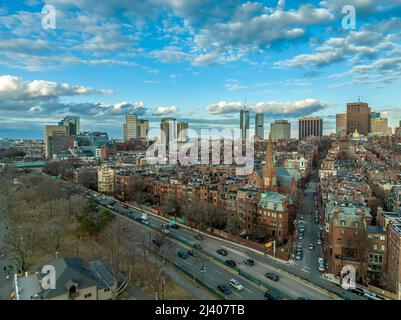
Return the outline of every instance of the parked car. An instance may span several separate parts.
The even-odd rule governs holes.
[[[236,262],[233,260],[227,260],[225,261],[226,265],[227,265],[233,268],[237,267],[236,266]]]
[[[225,294],[231,294],[231,289],[225,284],[221,284],[217,285],[217,288],[222,292]]]
[[[197,250],[201,250],[202,248],[200,244],[195,244],[194,243],[193,248]]]
[[[188,258],[188,256],[187,252],[183,251],[184,250],[179,250],[177,253],[179,257],[183,258],[184,259]]]
[[[125,204],[124,203],[123,208],[128,209],[129,208],[127,204]]]
[[[265,300],[278,300],[279,298],[278,294],[271,290],[269,290],[264,293]]]
[[[323,258],[318,258],[318,269],[320,272],[324,272],[325,270],[325,266]]]
[[[380,296],[375,293],[368,291],[366,291],[363,296],[367,299],[372,300],[384,300],[386,299]]]
[[[298,249],[296,250],[302,249],[302,243],[300,242],[298,243],[296,248]]]
[[[355,294],[359,296],[364,296],[364,291],[362,289],[358,288],[350,288],[347,290],[351,293]]]
[[[268,272],[268,273],[265,274],[265,277],[273,281],[277,281],[279,280],[279,276],[277,274]]]
[[[308,246],[309,250],[314,250],[315,248],[314,244],[310,243],[312,244],[309,244],[309,248]]]
[[[223,256],[227,256],[228,254],[227,250],[223,249],[220,249],[216,250],[216,254],[217,252],[218,254]]]
[[[196,251],[192,250],[189,250],[187,251],[188,255],[189,255],[193,257],[196,257],[197,255]]]
[[[255,263],[254,260],[250,259],[245,259],[247,260],[243,260],[243,263],[246,265],[250,266],[254,266]]]
[[[297,259],[295,260],[302,260],[302,251],[297,251],[296,254],[295,258]]]
[[[322,245],[322,240],[320,239],[318,239],[317,242],[318,245]]]
[[[237,280],[235,279],[231,279],[229,282],[230,285],[239,291],[240,291],[244,290],[244,286]]]
[[[170,227],[173,229],[177,229],[180,227],[176,224],[172,224]]]
[[[298,237],[298,240],[301,241],[304,239],[304,234],[302,233],[300,233]]]

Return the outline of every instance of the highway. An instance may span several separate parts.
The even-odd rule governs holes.
[[[208,257],[205,275],[200,272],[201,266],[198,260],[191,257],[187,259],[182,259],[175,255],[174,262],[180,263],[180,267],[187,268],[189,273],[196,276],[208,286],[212,285],[214,289],[219,280],[226,283],[232,278],[238,279],[250,292],[246,290],[230,295],[229,298],[238,298],[236,294],[243,299],[254,299],[263,298],[263,290],[234,270],[222,265],[219,261],[229,259],[235,261],[239,270],[243,271],[265,284],[277,292],[282,292],[289,299],[307,298],[313,300],[326,300],[341,299],[332,291],[352,299],[360,298],[323,279],[315,278],[321,275],[317,272],[313,272],[314,277],[321,286],[316,285],[298,276],[307,267],[311,269],[310,265],[284,263],[263,254],[222,239],[205,235],[203,241],[199,241],[194,238],[199,232],[183,226],[176,229],[170,228],[169,238],[174,241],[174,251],[189,245],[200,244],[204,253]],[[115,202],[114,210],[133,219],[140,217],[142,209],[135,207],[124,208],[122,204],[111,197],[100,196],[98,193],[80,186],[73,185],[74,190],[87,197],[95,196],[100,203],[105,206],[112,201]],[[161,230],[162,225],[166,223],[165,219],[146,211],[149,215],[149,226],[143,226],[135,220],[136,225],[146,228],[152,228],[156,230]],[[266,272],[273,272],[279,275],[280,281],[271,281],[265,277]],[[220,256],[215,251],[220,248],[224,248],[229,252],[227,257]],[[242,261],[249,258],[255,261],[254,267],[245,266]],[[313,262],[312,267],[317,267],[313,257],[309,259]],[[332,289],[328,291],[321,287]]]

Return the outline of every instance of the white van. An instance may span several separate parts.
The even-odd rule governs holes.
[[[318,269],[320,272],[324,272],[325,270],[324,262],[323,258],[318,258]]]

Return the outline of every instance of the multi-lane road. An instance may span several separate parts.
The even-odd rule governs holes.
[[[283,294],[287,299],[297,299],[301,297],[316,300],[325,300],[338,299],[337,295],[325,290],[287,272],[281,266],[277,268],[278,262],[255,251],[221,239],[205,235],[204,240],[200,241],[194,239],[198,232],[182,226],[178,229],[174,229],[170,228],[170,232],[168,236],[171,240],[169,245],[172,249],[169,250],[168,257],[191,275],[195,275],[199,281],[214,289],[220,283],[226,283],[233,278],[240,280],[247,290],[240,292],[233,290],[233,293],[226,298],[239,299],[263,299],[266,283],[268,288],[272,289]],[[69,188],[86,196],[96,196],[100,204],[107,206],[111,201],[115,202],[113,209],[114,211],[132,219],[136,224],[138,229],[146,229],[161,230],[161,226],[167,222],[158,216],[149,213],[149,225],[146,226],[136,222],[135,219],[141,216],[141,209],[134,207],[124,208],[122,204],[112,198],[107,198],[80,186],[70,184],[63,182]],[[179,258],[176,253],[180,249],[188,249],[187,245],[191,246],[197,243],[201,245],[203,254],[209,259],[202,259],[190,257],[186,259]],[[238,269],[245,272],[254,278],[262,282],[264,286],[258,286],[253,282],[248,280],[236,271],[219,262],[226,259],[234,260],[237,264]],[[268,280],[265,276],[266,272],[273,272],[279,275],[280,281],[274,281]],[[224,257],[217,255],[216,250],[222,247],[228,251],[228,256]],[[255,260],[255,264],[252,268],[241,262],[249,258]],[[202,263],[205,263],[206,272],[201,272]]]

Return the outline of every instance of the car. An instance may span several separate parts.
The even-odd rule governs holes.
[[[172,224],[170,227],[173,229],[177,229],[180,227],[176,224]]]
[[[170,230],[169,232],[169,228],[168,225],[164,225],[162,228],[162,232],[166,234],[169,234]]]
[[[304,220],[304,216],[302,214],[300,217],[300,220]]]
[[[187,251],[188,255],[189,255],[193,257],[196,257],[197,255],[196,251],[192,250],[189,250]]]
[[[325,266],[323,258],[319,257],[318,260],[318,269],[320,272],[324,272],[325,270]]]
[[[297,251],[296,254],[295,258],[297,259],[295,260],[302,260],[302,251]]]
[[[237,267],[236,266],[236,262],[233,260],[227,260],[226,259],[225,264],[233,268]]]
[[[265,277],[273,281],[277,281],[279,280],[279,276],[275,273],[273,273],[269,272],[265,274]]]
[[[111,209],[115,209],[114,208],[110,203],[109,205],[108,203],[107,208]]]
[[[149,220],[146,220],[142,219],[141,222],[146,225],[149,225]]]
[[[304,235],[303,234],[299,234],[298,239],[300,241],[302,241],[304,239]]]
[[[356,288],[350,288],[347,290],[351,293],[355,294],[359,296],[364,296],[364,291],[362,289],[358,288],[354,287]]]
[[[217,252],[218,254],[223,256],[227,256],[228,254],[227,250],[223,249],[220,249],[216,250],[216,254]]]
[[[231,294],[231,289],[225,284],[220,284],[216,286],[218,287],[217,288],[222,292],[227,295],[230,294]]]
[[[365,298],[371,300],[385,300],[379,296],[375,293],[368,291],[366,291],[363,296]]]
[[[124,203],[123,208],[128,209],[129,208],[127,204],[125,204]]]
[[[139,222],[142,222],[142,218],[140,217],[135,217],[135,220]]]
[[[200,244],[195,244],[194,243],[193,248],[197,250],[201,250],[202,248]]]
[[[246,265],[250,266],[254,266],[255,263],[254,260],[250,259],[245,259],[247,260],[243,260],[243,263]]]
[[[153,245],[154,243],[155,245],[160,247],[162,244],[161,240],[156,238],[153,238],[152,241]]]
[[[179,250],[177,253],[179,257],[183,258],[184,259],[188,258],[188,253],[182,250]]]
[[[309,250],[314,250],[315,248],[314,244],[310,243],[312,244],[309,244],[309,248],[308,246]]]
[[[301,249],[302,249],[302,243],[298,242],[300,243],[298,243],[296,248],[298,249],[296,250]]]
[[[229,282],[230,285],[239,291],[240,291],[244,290],[244,286],[237,280],[235,279],[231,279]]]
[[[264,295],[265,300],[277,300],[279,299],[279,295],[273,291],[271,290],[269,290],[265,292]]]
[[[322,240],[320,239],[318,239],[317,242],[318,245],[322,245]]]
[[[196,234],[194,238],[199,241],[205,240],[204,239],[204,237],[202,235],[198,234],[197,236]]]

